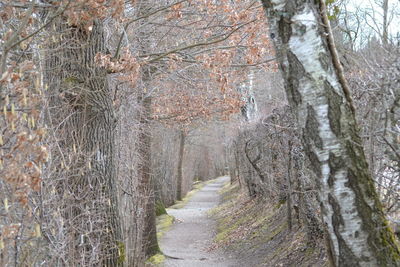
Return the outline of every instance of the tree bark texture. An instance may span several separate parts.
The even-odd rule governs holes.
[[[141,186],[140,191],[146,199],[145,203],[145,224],[143,230],[143,246],[145,257],[148,258],[156,254],[160,251],[158,244],[156,229],[155,194],[151,171],[151,118],[151,96],[147,94],[146,88],[151,78],[151,66],[143,66],[141,72],[143,88],[138,87],[140,91],[139,105],[141,108],[140,113],[140,117],[139,152],[141,159],[138,172]],[[147,54],[150,45],[147,34],[143,28],[138,34],[138,40],[140,49],[139,54]],[[142,0],[138,2],[138,17],[148,13],[151,9],[152,4],[150,0]],[[145,27],[148,22],[146,18],[141,22],[141,26]]]
[[[185,146],[185,142],[186,134],[184,131],[185,130],[180,130],[179,139],[180,139],[180,143],[178,161],[178,165],[177,184],[177,199],[178,201],[182,200],[183,176],[183,163]]]
[[[147,92],[147,86],[152,76],[153,70],[150,65],[143,65],[141,72],[142,88],[138,87],[140,91],[139,106],[141,106],[140,117],[140,126],[141,128],[139,138],[139,154],[141,158],[141,162],[139,165],[139,172],[138,172],[141,185],[141,192],[147,199],[145,210],[145,223],[143,235],[144,238],[143,242],[144,254],[148,258],[160,252],[158,244],[156,226],[155,197],[155,186],[152,180],[151,169],[151,125],[150,123],[152,119],[151,107],[152,103],[151,96]],[[149,23],[147,17],[139,22],[141,28],[137,34],[140,55],[144,55],[149,53],[149,47],[151,47],[151,39],[149,39],[148,32],[146,32],[146,27]],[[149,13],[152,8],[153,1],[149,0],[141,0],[137,2],[138,8],[138,12],[137,16],[142,16]]]
[[[270,24],[270,35],[273,39],[285,83],[285,88],[290,104],[296,112],[299,125],[302,131],[302,141],[315,173],[318,177],[319,195],[322,214],[329,238],[329,251],[332,263],[336,266],[399,266],[400,254],[392,233],[388,228],[367,162],[364,154],[362,142],[359,136],[351,101],[337,58],[326,17],[325,3],[306,0],[293,1],[281,0],[262,0]]]
[[[231,177],[231,185],[236,179],[238,181],[240,188],[241,186],[240,167],[240,163],[239,160],[240,158],[239,153],[240,153],[238,149],[239,144],[235,142],[234,150],[233,153],[235,165],[234,170],[234,174],[235,179],[232,179]]]
[[[382,5],[383,17],[382,34],[382,40],[384,45],[388,45],[389,38],[388,33],[389,24],[388,20],[388,16],[389,0],[383,0]]]
[[[48,117],[48,123],[52,124],[59,138],[58,148],[53,151],[52,156],[60,159],[59,173],[61,177],[54,177],[61,180],[58,191],[63,200],[62,205],[65,223],[64,224],[67,243],[65,247],[69,265],[96,266],[120,266],[124,260],[120,258],[123,247],[118,210],[116,186],[116,172],[114,156],[115,144],[114,136],[116,119],[107,81],[107,71],[95,64],[95,54],[106,52],[102,22],[98,21],[94,24],[91,32],[67,25],[61,18],[54,30],[58,32],[52,41],[49,40],[51,50],[47,60],[47,81],[49,85],[49,94],[53,112]]]
[[[287,213],[288,227],[290,231],[291,231],[293,227],[292,212],[292,164],[292,141],[289,140],[288,143],[288,158],[287,177]]]
[[[144,239],[143,242],[145,257],[150,257],[160,252],[157,239],[156,226],[155,200],[154,191],[154,185],[151,177],[151,135],[150,122],[149,124],[151,113],[151,97],[147,96],[142,99],[142,109],[140,113],[140,122],[141,128],[139,136],[140,143],[139,146],[139,154],[141,157],[141,162],[139,165],[140,193],[147,199],[145,206],[145,223],[143,235]]]

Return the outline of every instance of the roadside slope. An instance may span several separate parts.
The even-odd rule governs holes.
[[[241,266],[266,266],[270,267],[279,266],[294,266],[299,267],[304,266],[315,266],[317,267],[328,266],[326,254],[324,246],[324,242],[321,238],[315,243],[308,241],[306,237],[306,230],[297,220],[292,230],[288,229],[286,214],[286,203],[283,201],[273,204],[264,200],[256,199],[250,199],[245,192],[240,191],[238,185],[226,185],[221,191],[223,198],[222,203],[211,211],[212,215],[218,222],[218,231],[212,248],[216,249],[223,248],[228,252],[234,254],[244,264]]]

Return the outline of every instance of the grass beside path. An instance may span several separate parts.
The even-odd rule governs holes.
[[[167,208],[167,213],[169,209],[179,209],[184,207],[192,197],[195,193],[202,189],[205,185],[214,181],[214,180],[215,179],[203,182],[196,181],[193,185],[193,189],[189,192],[186,195],[181,201],[178,201],[173,205]]]

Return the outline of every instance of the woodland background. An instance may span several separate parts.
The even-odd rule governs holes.
[[[256,199],[288,205],[288,225],[300,224],[308,234],[310,244],[319,242],[323,235],[314,174],[309,169],[310,161],[305,157],[293,114],[287,104],[282,79],[277,67],[276,58],[262,5],[259,1],[209,1],[98,0],[72,1],[4,1],[0,2],[0,105],[2,112],[0,119],[0,233],[0,265],[90,266],[109,265],[141,266],[148,257],[158,252],[155,228],[155,216],[184,196],[196,181],[204,181],[227,173]],[[370,169],[386,215],[395,231],[399,225],[400,153],[399,143],[400,71],[399,32],[393,32],[393,21],[399,18],[399,2],[383,0],[350,9],[349,1],[328,1],[330,20],[345,73],[350,85]]]

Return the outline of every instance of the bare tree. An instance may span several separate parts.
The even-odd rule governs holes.
[[[139,121],[141,126],[139,138],[140,140],[139,149],[139,153],[141,160],[139,167],[140,190],[146,198],[145,205],[145,218],[143,230],[143,243],[144,253],[146,257],[150,257],[156,254],[160,251],[158,244],[156,226],[155,198],[154,183],[152,180],[151,169],[151,139],[152,135],[151,128],[151,117],[152,113],[151,109],[152,103],[152,94],[146,90],[152,77],[153,70],[149,65],[145,65],[142,69],[141,74],[141,78],[143,86],[139,87],[140,92],[138,100],[140,108],[139,115]],[[145,31],[148,20],[146,18],[139,22],[144,29],[138,30],[139,54],[142,56],[149,53],[148,48],[152,46],[151,40]],[[139,17],[144,16],[152,11],[152,1],[146,0],[140,0],[137,5]]]

